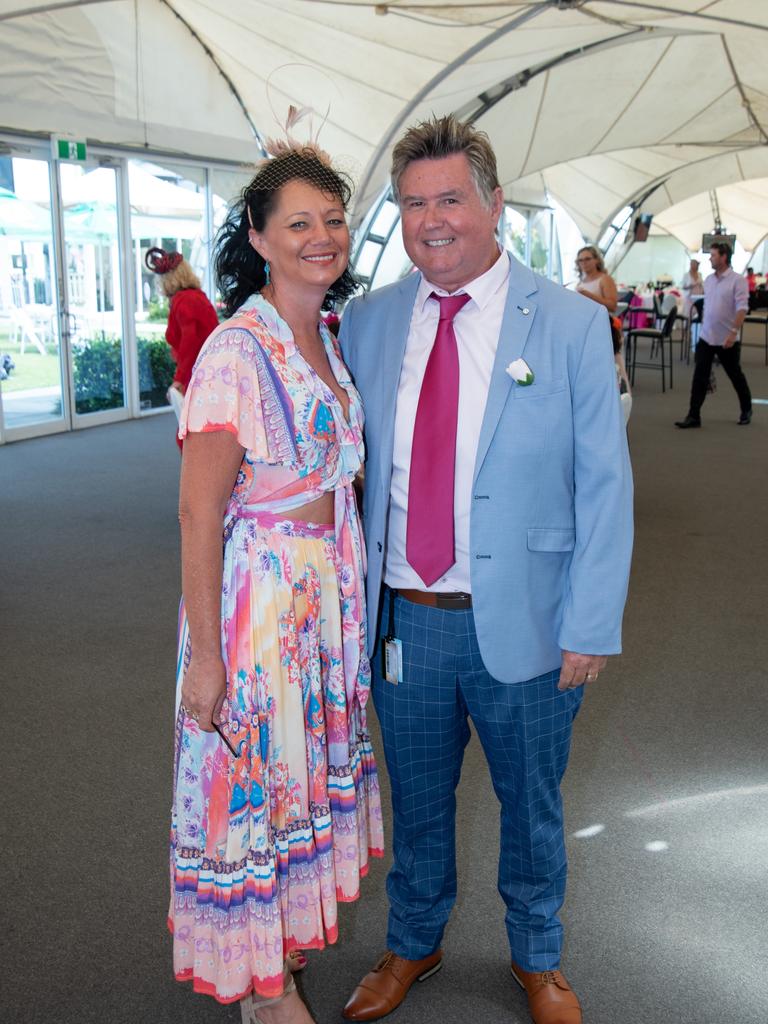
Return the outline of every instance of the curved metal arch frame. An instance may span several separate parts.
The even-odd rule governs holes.
[[[394,219],[386,234],[373,233],[372,228],[376,221],[380,212],[387,202],[395,202],[392,188],[389,184],[382,191],[379,197],[371,207],[356,234],[353,254],[351,262],[356,278],[366,291],[370,290],[372,283],[375,279],[383,255],[400,221],[400,214]],[[380,245],[370,274],[364,276],[359,274],[355,268],[365,244],[371,242]]]
[[[393,220],[386,234],[374,233],[372,229],[381,210],[387,202],[395,203],[392,186],[386,186],[376,201],[371,207],[356,235],[351,263],[356,278],[366,291],[370,290],[387,247],[401,220],[400,214]],[[552,276],[552,270],[554,265],[553,252],[553,240],[558,237],[553,208],[549,206],[536,207],[530,204],[517,204],[505,200],[502,221],[508,208],[526,212],[527,233],[526,238],[526,264],[530,265],[530,214],[534,212],[550,212],[550,242],[548,254],[548,276]],[[364,246],[371,242],[378,244],[379,248],[373,267],[369,275],[360,275],[355,268]],[[557,267],[560,280],[562,280],[562,261],[559,246],[557,252]]]
[[[464,64],[471,58],[524,23],[534,19],[552,7],[558,0],[542,0],[464,51],[427,82],[405,106],[391,124],[371,156],[357,191],[359,195],[364,196],[383,157],[400,129],[410,115],[438,84],[451,76],[456,69]]]
[[[383,155],[408,116],[438,84],[448,78],[456,69],[512,31],[549,10],[584,10],[585,16],[593,16],[586,8],[590,0],[541,0],[464,51],[425,84],[399,114],[372,155],[357,195],[364,195]],[[601,49],[634,42],[638,34],[645,33],[644,27],[630,27],[629,31],[588,46],[565,52],[552,60],[522,71],[478,95],[477,100],[464,105],[456,113],[471,120],[476,120],[512,92],[524,87],[534,77],[560,64],[579,59]],[[729,25],[768,32],[768,27],[737,19],[699,12],[692,12],[642,0],[607,0],[611,5],[690,18],[713,24]],[[169,0],[158,0],[182,22],[228,85],[263,153],[264,143],[239,92],[210,49],[184,17],[177,12]],[[112,0],[60,0],[0,14],[0,22],[32,15],[103,3]],[[768,137],[747,101],[725,44],[726,56],[734,73],[736,87],[740,90],[751,121],[764,137]],[[667,30],[654,28],[654,38],[699,34],[693,30]],[[615,211],[601,226],[600,237],[615,215]]]
[[[749,255],[751,259],[760,247],[764,243],[768,240],[768,232],[766,232],[757,243],[751,251]]]
[[[729,146],[723,147],[723,152],[715,156],[709,155],[697,161],[693,161],[653,179],[636,192],[627,197],[624,202],[613,209],[610,215],[601,224],[596,236],[599,240],[611,226],[616,216],[625,206],[629,206],[632,211],[631,216],[642,209],[644,203],[673,177],[698,164],[706,163],[723,155],[736,155],[749,150],[765,148],[763,144],[755,143],[747,146]],[[626,254],[634,243],[630,243],[611,255],[610,266],[616,266]],[[604,249],[605,255],[609,254],[613,243],[613,239]]]
[[[426,83],[399,113],[372,154],[358,190],[359,195],[364,196],[384,155],[398,132],[411,114],[437,86],[473,57],[525,23],[552,9],[577,9],[586,5],[565,4],[560,0],[542,0],[464,51]],[[561,64],[580,59],[600,50],[634,42],[639,34],[647,35],[647,30],[641,26],[586,47],[568,51],[551,60],[524,70],[488,89],[455,112],[464,119],[475,121],[510,93],[524,87],[536,76]],[[643,2],[643,0],[608,0],[609,3],[661,13],[683,16],[709,23],[748,28],[768,32],[768,27],[736,19],[731,19]],[[654,38],[674,38],[690,35],[710,35],[715,33],[705,31],[664,29],[653,27]],[[751,119],[757,123],[750,108]]]

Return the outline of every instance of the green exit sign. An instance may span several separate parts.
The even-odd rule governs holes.
[[[78,141],[53,137],[52,142],[53,155],[59,160],[85,162],[87,157],[87,150],[85,141]]]

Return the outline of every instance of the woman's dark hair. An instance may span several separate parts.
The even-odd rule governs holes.
[[[353,191],[348,178],[325,162],[312,147],[287,149],[263,165],[232,207],[216,238],[214,263],[218,285],[226,315],[231,317],[251,294],[262,289],[266,283],[265,261],[250,244],[248,234],[251,227],[261,233],[276,204],[280,189],[289,181],[301,179],[324,193],[337,197],[346,211]],[[332,310],[358,290],[358,283],[348,267],[329,289],[323,304],[323,309]]]

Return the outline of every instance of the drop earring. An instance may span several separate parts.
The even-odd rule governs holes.
[[[269,261],[265,261],[264,267],[265,279],[265,286],[269,285],[271,281],[270,265]]]

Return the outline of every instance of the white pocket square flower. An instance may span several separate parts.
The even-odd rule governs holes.
[[[506,367],[506,371],[519,386],[528,386],[533,383],[535,376],[533,372],[523,358],[518,358]]]

